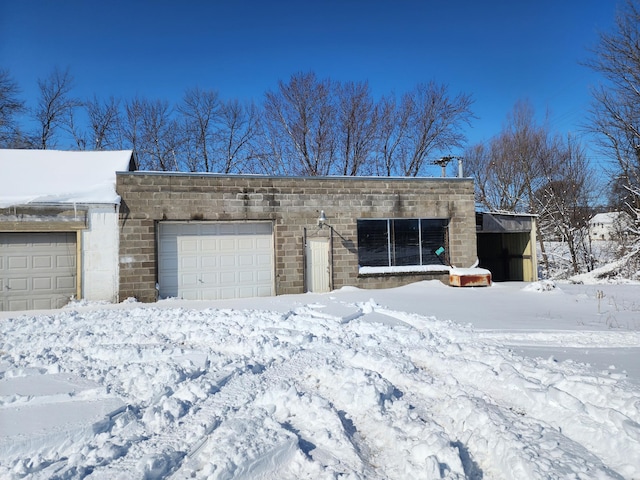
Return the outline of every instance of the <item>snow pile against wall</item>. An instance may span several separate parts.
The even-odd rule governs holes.
[[[119,203],[120,198],[115,191],[116,171],[129,171],[133,151],[68,151],[0,149],[0,208],[31,203]]]

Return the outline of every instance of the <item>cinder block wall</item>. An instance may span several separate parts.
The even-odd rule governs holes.
[[[446,281],[449,276],[441,273],[358,276],[356,219],[361,218],[449,218],[449,254],[452,265],[468,268],[477,259],[474,204],[474,188],[472,179],[444,178],[330,177],[303,177],[229,176],[214,174],[130,172],[117,174],[117,191],[122,198],[120,213],[120,301],[132,296],[142,301],[154,301],[156,297],[156,226],[159,221],[248,221],[271,220],[274,226],[276,294],[302,293],[304,289],[304,263],[303,240],[305,227],[309,236],[333,236],[333,255],[332,288],[350,285],[365,288],[393,287],[424,279],[439,278]],[[318,228],[317,219],[321,210],[325,211],[327,222],[332,228]]]

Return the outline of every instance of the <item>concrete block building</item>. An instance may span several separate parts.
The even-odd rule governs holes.
[[[310,177],[276,177],[253,175],[234,175],[145,172],[119,172],[116,189],[121,198],[119,258],[119,300],[131,297],[147,302],[158,298],[217,299],[327,291],[347,286],[366,288],[393,287],[424,279],[448,280],[450,266],[469,267],[477,260],[473,179],[466,178]]]

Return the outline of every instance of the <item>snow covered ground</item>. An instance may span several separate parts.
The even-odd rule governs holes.
[[[162,301],[151,305],[127,302],[118,305],[76,304],[54,312],[0,312],[0,478],[183,479],[189,478],[302,479],[395,479],[446,478],[459,479],[640,478],[640,285],[592,285],[503,283],[484,288],[452,288],[436,282],[421,282],[387,291],[348,288],[322,295],[311,294],[213,302]]]

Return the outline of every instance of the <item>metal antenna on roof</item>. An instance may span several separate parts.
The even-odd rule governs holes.
[[[445,156],[433,161],[432,164],[441,166],[442,170],[442,178],[446,177],[446,168],[449,162],[455,159],[459,160],[458,161],[458,178],[462,178],[463,174],[462,167],[462,157],[449,156]]]
[[[433,164],[441,166],[442,170],[442,178],[446,177],[446,168],[448,164],[455,157],[449,156],[445,156],[441,158],[433,161]]]

